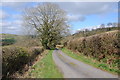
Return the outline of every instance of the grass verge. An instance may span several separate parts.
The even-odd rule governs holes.
[[[69,56],[73,58],[83,62],[92,66],[98,68],[102,70],[107,71],[113,74],[120,74],[120,70],[113,67],[111,69],[111,66],[110,68],[108,64],[100,62],[92,58],[88,57],[85,56],[81,54],[73,53],[72,51],[65,48],[64,48],[61,50]]]
[[[61,73],[59,71],[54,62],[52,58],[52,54],[53,50],[50,50],[48,54],[46,54],[44,58],[36,63],[33,67],[32,65],[32,70],[30,71],[29,76],[32,78],[62,78],[63,77]]]

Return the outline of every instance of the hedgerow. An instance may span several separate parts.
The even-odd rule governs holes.
[[[35,61],[35,59],[39,54],[43,52],[43,48],[40,48],[36,47],[38,48],[28,49],[23,47],[11,46],[5,46],[7,47],[2,47],[2,60],[3,58],[2,63],[2,76],[3,78],[12,76],[16,71],[21,72],[23,68],[24,68],[26,64],[28,65],[32,65],[33,61]]]
[[[71,50],[74,51],[79,52],[79,54],[84,54],[86,56],[92,57],[101,62],[101,61],[110,65],[111,66],[115,65],[113,66],[117,67],[118,65],[119,64],[120,64],[119,58],[120,59],[119,55],[120,51],[119,49],[120,49],[119,37],[118,36],[120,35],[118,31],[111,31],[109,32],[103,33],[94,35],[87,37],[83,37],[77,38],[79,37],[66,41],[65,44],[66,42],[66,47]]]

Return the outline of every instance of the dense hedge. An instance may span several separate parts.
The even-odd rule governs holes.
[[[3,61],[2,64],[2,76],[4,77],[8,77],[12,75],[17,71],[22,71],[22,70],[26,64],[31,65],[32,65],[33,60],[34,61],[38,54],[42,53],[43,52],[43,48],[37,48],[39,47],[35,48],[34,48],[29,51],[29,49],[25,48],[21,47],[23,48],[20,47],[8,46],[7,47],[3,47],[2,50]]]
[[[77,38],[72,39],[66,42],[65,43],[65,44],[67,48],[85,55],[88,56],[95,58],[99,61],[101,61],[102,59],[102,61],[111,65],[113,64],[117,66],[119,64],[120,64],[119,56],[118,56],[120,52],[120,44],[118,36],[120,35],[118,32],[119,31],[110,31],[112,32],[108,32],[104,33],[91,36],[87,37]]]

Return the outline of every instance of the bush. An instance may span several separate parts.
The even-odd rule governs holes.
[[[29,55],[28,53],[24,48],[16,47],[3,47],[2,50],[3,61],[2,64],[2,73],[4,76],[8,76],[13,74],[15,72],[22,69],[23,68],[23,64],[24,66],[28,61],[29,57],[28,59]]]
[[[111,65],[116,64],[116,62],[118,58],[117,56],[119,55],[119,50],[120,46],[118,37],[119,35],[118,31],[111,31],[109,32],[98,34],[91,36],[87,37],[75,38],[68,41],[67,42],[67,46],[65,46],[69,49],[74,50],[72,51],[77,51],[84,54],[84,55],[89,56],[95,58],[99,61],[102,61]],[[107,60],[107,59],[111,59],[112,60]]]
[[[32,51],[29,51],[29,49],[22,47],[23,48],[19,47],[11,46],[5,46],[7,47],[3,47],[2,50],[3,61],[2,64],[2,71],[3,79],[5,77],[9,77],[15,73],[17,71],[22,71],[22,70],[26,64],[32,64],[33,61],[35,61],[35,59],[38,55],[39,54],[43,52],[43,48],[37,48],[39,47],[31,49],[30,50]]]
[[[29,62],[29,66],[32,66],[34,61],[35,61],[35,59],[40,53],[40,56],[43,51],[44,51],[43,47],[34,47],[30,48],[29,54],[30,52],[30,56],[29,59],[30,57]]]

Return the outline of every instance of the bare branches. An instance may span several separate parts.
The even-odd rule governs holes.
[[[63,35],[64,31],[65,31],[69,28],[68,27],[66,23],[66,15],[65,11],[61,10],[63,9],[60,9],[58,5],[50,3],[43,3],[42,5],[38,5],[38,6],[33,8],[29,8],[25,10],[25,17],[24,15],[25,24],[26,24],[36,29],[40,34],[42,41],[41,41],[44,47],[46,48],[50,47],[49,48],[52,46],[55,46],[60,39]],[[53,42],[55,43],[52,43]]]

